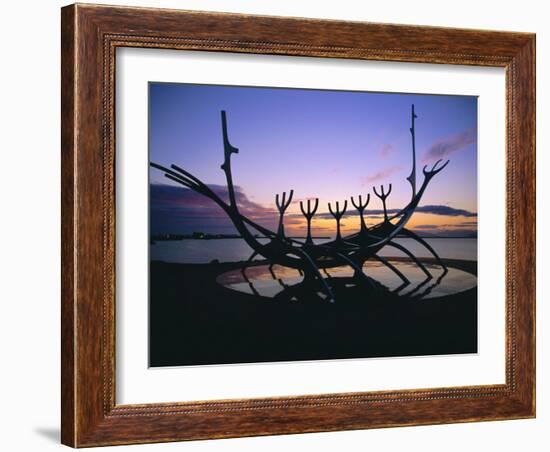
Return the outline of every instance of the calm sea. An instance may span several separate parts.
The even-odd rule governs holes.
[[[221,262],[230,262],[247,260],[252,253],[252,249],[241,239],[229,239],[195,240],[186,239],[177,241],[160,241],[150,246],[150,254],[151,260],[157,260],[174,263],[208,263],[215,259]],[[477,238],[450,238],[448,239],[425,239],[442,258],[469,260],[477,261]],[[430,253],[423,247],[410,239],[402,238],[395,240],[406,247],[417,257],[430,257]],[[384,256],[403,256],[401,252],[390,247],[385,247],[380,254]]]

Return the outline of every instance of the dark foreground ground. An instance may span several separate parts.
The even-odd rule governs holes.
[[[377,357],[471,353],[477,352],[477,288],[446,297],[421,300],[404,299],[384,292],[365,294],[364,290],[348,290],[336,294],[338,302],[334,304],[315,302],[279,302],[233,291],[214,283],[218,274],[235,268],[235,264],[172,264],[152,262],[150,268],[150,346],[149,354],[151,366],[170,366]],[[446,260],[447,265],[476,274],[477,266],[475,262]]]

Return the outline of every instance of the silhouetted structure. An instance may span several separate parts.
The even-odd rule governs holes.
[[[293,190],[291,190],[287,201],[286,196],[286,192],[283,192],[281,201],[279,201],[279,194],[276,195],[275,201],[279,214],[278,234],[280,238],[285,238],[284,229],[284,213],[288,208],[292,200],[293,194]]]
[[[363,203],[361,194],[358,197],[358,203],[355,202],[353,196],[351,198],[351,202],[355,209],[359,212],[360,218],[360,232],[362,233],[366,233],[368,229],[367,226],[364,216],[364,212],[370,201],[370,194],[367,194],[367,198],[365,202],[366,203]]]
[[[306,219],[307,223],[307,231],[306,244],[311,245],[313,244],[312,236],[311,231],[311,221],[313,217],[317,211],[319,202],[318,198],[316,198],[315,203],[313,209],[311,207],[311,200],[307,199],[307,210],[305,210],[303,205],[303,201],[300,201],[300,208],[303,215]]]
[[[221,111],[224,152],[224,160],[221,167],[226,177],[229,203],[224,201],[197,177],[176,165],[167,168],[152,162],[151,166],[164,172],[167,178],[209,198],[222,208],[231,220],[241,236],[254,251],[248,260],[247,265],[259,254],[272,265],[277,264],[297,269],[304,274],[303,282],[293,288],[285,286],[292,296],[292,291],[299,292],[320,286],[329,301],[335,302],[330,282],[332,278],[324,278],[320,271],[344,265],[350,266],[354,271],[354,281],[371,289],[376,285],[363,271],[363,263],[372,258],[380,261],[400,277],[403,282],[402,287],[409,283],[407,277],[388,261],[377,253],[387,245],[400,250],[413,260],[427,276],[422,286],[428,283],[432,276],[428,269],[404,246],[394,241],[398,235],[408,237],[426,248],[437,260],[443,269],[443,277],[447,269],[433,248],[423,239],[405,227],[418,205],[432,178],[446,167],[449,161],[441,165],[441,160],[437,161],[431,169],[423,168],[424,179],[418,192],[416,188],[415,120],[414,104],[411,111],[412,169],[408,180],[412,189],[411,200],[404,208],[390,218],[388,215],[386,201],[392,190],[391,183],[386,193],[382,185],[379,193],[373,186],[375,195],[383,202],[384,220],[368,229],[364,217],[364,211],[370,200],[370,194],[364,204],[360,195],[358,204],[351,198],[352,204],[359,212],[361,220],[360,232],[346,236],[341,235],[340,222],[347,209],[347,199],[341,207],[337,201],[334,210],[329,202],[328,207],[337,224],[336,237],[333,241],[316,245],[311,238],[311,222],[318,208],[318,198],[312,208],[308,199],[306,211],[301,201],[300,208],[307,221],[308,231],[305,242],[286,237],[284,230],[284,215],[292,200],[294,190],[290,191],[288,199],[284,191],[280,199],[276,194],[276,203],[279,213],[278,232],[273,232],[241,214],[237,205],[231,169],[231,155],[239,152],[238,148],[231,145],[228,137],[226,113]],[[266,244],[259,242],[249,228],[253,229],[270,239]],[[412,291],[420,290],[419,286]]]
[[[337,225],[337,229],[336,238],[335,242],[338,244],[342,244],[342,240],[340,224],[342,216],[345,214],[347,207],[347,199],[344,203],[342,210],[340,210],[339,204],[338,200],[336,203],[336,207],[334,211],[333,212],[331,204],[329,201],[328,205],[329,211],[334,218],[336,219]]]
[[[388,192],[386,193],[384,192],[384,188],[382,184],[380,187],[380,193],[377,192],[376,187],[373,186],[373,190],[376,196],[382,201],[383,205],[384,217],[384,221],[387,222],[389,221],[388,218],[386,200],[387,198],[390,194],[392,190],[392,184],[389,184]]]

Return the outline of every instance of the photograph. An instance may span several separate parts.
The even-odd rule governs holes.
[[[478,299],[477,294],[478,228],[478,100],[476,96],[172,83],[148,82],[149,202],[149,367],[160,367],[469,354],[478,353]]]

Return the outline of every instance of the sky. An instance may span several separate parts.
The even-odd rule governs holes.
[[[342,221],[342,234],[356,232],[360,221],[349,200],[351,196],[371,196],[367,210],[367,225],[373,225],[381,220],[381,201],[373,194],[373,187],[393,185],[387,201],[388,209],[400,209],[410,201],[411,189],[406,177],[410,174],[412,162],[411,139],[411,105],[415,104],[416,120],[417,185],[421,186],[423,165],[431,166],[439,159],[450,159],[449,165],[433,179],[408,226],[425,236],[474,236],[477,231],[477,98],[473,96],[456,96],[206,85],[149,83],[149,149],[151,161],[168,167],[173,163],[187,170],[207,184],[223,198],[227,199],[225,175],[219,166],[223,161],[221,111],[226,110],[230,143],[240,151],[232,156],[233,179],[241,212],[266,227],[276,229],[278,215],[275,205],[275,194],[294,189],[294,197],[285,217],[285,231],[291,236],[304,236],[306,222],[300,212],[299,200],[319,198],[319,210],[312,223],[313,235],[334,237],[335,221],[328,212],[327,203],[348,200],[347,212]],[[234,233],[235,229],[223,211],[210,200],[167,179],[158,169],[150,168],[150,216],[151,234]]]

